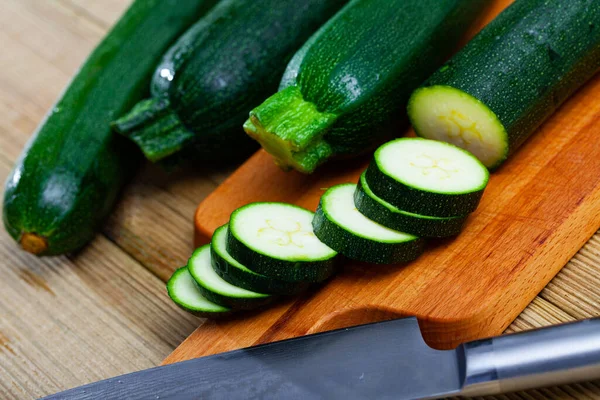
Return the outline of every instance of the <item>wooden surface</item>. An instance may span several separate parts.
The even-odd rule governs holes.
[[[168,277],[173,269],[185,262],[192,249],[192,217],[197,204],[227,176],[227,171],[209,171],[189,170],[172,177],[147,166],[128,188],[117,210],[96,240],[82,252],[74,256],[39,259],[21,252],[4,231],[0,230],[0,359],[0,399],[30,399],[100,379],[156,365],[203,321],[190,317],[171,305],[166,296],[162,279]],[[127,5],[130,0],[0,0],[0,67],[0,179],[4,179],[27,139],[85,57]],[[550,283],[507,330],[514,331],[600,315],[600,235],[596,234]],[[600,398],[600,388],[593,382],[505,396],[518,399],[569,398]],[[249,329],[254,325],[248,320]]]

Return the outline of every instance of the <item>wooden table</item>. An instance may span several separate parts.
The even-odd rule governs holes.
[[[22,252],[4,231],[0,234],[0,399],[27,399],[37,397],[104,378],[157,365],[202,321],[183,313],[169,301],[163,284],[175,267],[184,264],[192,249],[192,216],[198,202],[227,176],[228,171],[188,170],[171,177],[148,165],[128,188],[116,211],[106,224],[102,232],[86,249],[72,256],[40,259]],[[86,56],[128,4],[130,0],[0,0],[0,179],[5,180],[11,166],[28,138]],[[596,234],[540,294],[510,327],[509,332],[600,315],[600,234]],[[600,398],[600,383],[595,382],[509,395],[503,398]]]

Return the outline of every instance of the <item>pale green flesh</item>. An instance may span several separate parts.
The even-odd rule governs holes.
[[[489,174],[485,166],[469,153],[455,146],[443,142],[418,138],[403,138],[391,141],[381,146],[375,153],[375,159],[380,170],[393,179],[411,187],[431,192],[446,194],[455,194],[475,192],[480,190],[486,186]]]
[[[194,253],[194,255],[190,260],[188,267],[192,276],[200,285],[209,290],[227,297],[236,298],[260,298],[269,297],[269,295],[258,293],[234,286],[219,276],[214,270],[211,263],[210,245],[205,245]]]
[[[408,111],[411,121],[418,135],[425,138],[451,143],[472,153],[488,168],[494,167],[507,157],[508,149],[508,135],[498,118],[488,107],[477,99],[458,89],[447,86],[432,86],[418,89],[413,94],[409,102]]]
[[[186,267],[175,272],[169,283],[170,293],[172,300],[184,307],[191,310],[205,312],[225,312],[230,311],[230,309],[216,304],[205,298],[200,292],[195,281]]]
[[[213,236],[211,245],[213,250],[217,253],[231,265],[250,274],[258,275],[240,263],[231,256],[227,250],[227,245],[228,227],[227,225],[216,230]]]
[[[416,236],[394,230],[386,227],[366,217],[357,210],[354,204],[354,193],[356,189],[356,184],[345,184],[332,187],[323,197],[321,207],[329,219],[337,225],[357,236],[379,242],[386,243],[401,243],[416,240]]]
[[[337,253],[319,240],[314,234],[312,226],[313,212],[286,203],[254,203],[239,209],[232,214],[229,226],[231,231],[238,240],[251,249],[259,253],[279,260],[292,261],[319,261],[333,258]]]

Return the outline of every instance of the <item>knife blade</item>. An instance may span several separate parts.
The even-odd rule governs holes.
[[[466,343],[453,350],[441,351],[428,347],[422,337],[416,318],[405,318],[331,331],[218,354],[141,371],[101,381],[46,397],[47,400],[144,399],[405,399],[436,398],[452,395],[476,396],[591,379],[600,378],[600,319],[593,319],[536,330]]]

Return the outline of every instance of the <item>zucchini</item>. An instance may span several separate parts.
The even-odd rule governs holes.
[[[407,118],[399,110],[405,106],[409,96],[450,54],[470,24],[489,1],[484,0],[352,0],[302,47],[289,63],[280,85],[280,91],[252,111],[244,126],[245,131],[273,155],[277,164],[284,168],[292,168],[309,174],[319,165],[335,155],[348,156],[361,154],[400,133],[399,124]]]
[[[201,293],[197,284],[192,277],[187,267],[182,267],[175,271],[167,283],[167,289],[169,297],[181,308],[186,311],[199,317],[217,318],[229,315],[231,311],[230,309],[214,303],[205,298]]]
[[[74,251],[86,244],[105,220],[116,200],[118,193],[139,159],[123,139],[111,132],[109,124],[114,117],[127,110],[143,96],[155,65],[171,43],[215,2],[207,0],[136,0],[90,56],[40,126],[22,153],[6,183],[3,210],[3,221],[8,232],[25,250],[38,255],[55,255]]]
[[[249,204],[238,209],[232,213],[229,226],[227,249],[231,256],[253,271],[266,276],[289,282],[320,282],[331,276],[335,271],[335,264],[337,253],[319,240],[315,235],[312,228],[313,213],[300,207],[283,203],[259,203]]]
[[[413,213],[437,217],[449,217],[466,215],[476,209],[489,179],[489,172],[481,162],[469,152],[448,143],[418,138],[401,138],[389,142],[377,148],[372,161],[366,171],[366,180],[373,193],[385,201],[402,210]]]
[[[433,237],[437,238],[454,236],[460,233],[468,215],[452,217],[434,217],[411,213],[401,210],[375,195],[370,188],[367,182],[365,172],[360,177],[354,196],[354,203],[358,211],[366,217],[391,229],[423,237]]]
[[[268,277],[254,272],[244,266],[233,258],[227,251],[228,226],[227,224],[215,230],[211,243],[211,255],[212,265],[215,271],[221,278],[235,286],[256,292],[273,294],[290,295],[299,293],[308,288],[308,284],[303,282],[288,282]]]
[[[348,258],[360,261],[381,264],[392,264],[408,262],[417,258],[424,251],[424,240],[416,236],[390,229],[368,218],[359,212],[355,206],[353,198],[356,188],[356,184],[341,184],[328,189],[322,197],[313,221],[313,228],[316,236],[326,244]]]
[[[222,0],[212,11],[190,28],[167,53],[157,68],[152,81],[152,98],[141,102],[128,114],[116,121],[115,129],[135,142],[150,161],[158,161],[183,149],[186,157],[208,161],[238,158],[255,149],[256,143],[245,136],[240,128],[251,109],[267,96],[275,92],[284,68],[294,53],[309,37],[348,0]]]
[[[422,137],[450,142],[471,151],[490,169],[496,168],[504,161],[574,92],[593,76],[600,66],[600,2],[596,0],[516,0],[488,25],[465,47],[427,80],[411,97],[408,107],[408,114],[417,134]]]
[[[246,310],[256,308],[265,304],[271,301],[273,297],[267,294],[258,293],[234,286],[223,279],[216,273],[212,266],[210,245],[204,245],[194,251],[187,265],[189,272],[198,285],[201,294],[210,301],[225,307],[230,307],[234,309]]]

